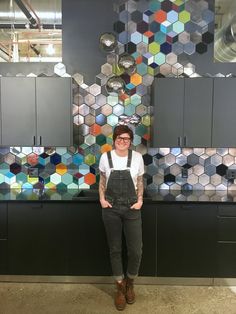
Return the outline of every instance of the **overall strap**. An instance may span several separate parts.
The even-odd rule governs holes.
[[[132,156],[132,150],[129,150],[128,153],[127,167],[128,168],[132,167],[131,166]]]
[[[109,166],[111,169],[114,168],[111,156],[111,151],[108,151],[107,154]]]

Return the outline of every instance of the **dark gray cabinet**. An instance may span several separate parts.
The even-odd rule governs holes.
[[[216,222],[217,206],[208,204],[164,204],[158,205],[157,214],[157,275],[161,277],[166,277],[170,276],[177,277],[214,277],[215,273],[216,241]]]
[[[7,230],[7,204],[5,203],[0,203],[0,274],[6,274],[7,272],[7,237],[8,239]]]
[[[1,77],[1,96],[2,138],[2,146],[30,146],[35,145],[36,137],[36,127],[35,118],[36,114],[35,97],[35,78],[15,77]]]
[[[218,210],[217,233],[217,253],[216,264],[217,270],[216,268],[217,277],[236,277],[236,262],[235,264],[236,256],[236,205],[227,205],[218,205]]]
[[[71,86],[71,78],[39,77],[35,78],[29,77],[1,77],[1,104],[2,136],[1,144],[4,146],[70,146],[72,143],[72,109]]]
[[[236,122],[235,124],[236,116],[236,107],[235,103],[236,95],[236,82],[235,78],[214,78],[214,96],[213,115],[212,138],[212,147],[236,147],[236,139],[235,135],[236,131]]]
[[[23,202],[21,203],[8,203],[8,268],[9,274],[16,275],[61,275],[66,274],[66,238],[68,233],[65,222],[66,220],[66,211],[67,209],[64,204],[60,203]]]
[[[213,80],[210,78],[179,79],[175,78],[154,79],[152,96],[153,96],[154,113],[153,130],[153,146],[158,147],[207,147],[211,146],[211,128],[212,106],[212,102]]]

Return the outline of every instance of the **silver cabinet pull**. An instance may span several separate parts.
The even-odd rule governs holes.
[[[177,143],[178,147],[182,146],[181,145],[181,137],[179,135]]]
[[[186,148],[187,144],[187,138],[188,137],[184,136],[184,145]]]

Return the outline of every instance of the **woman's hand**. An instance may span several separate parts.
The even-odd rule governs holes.
[[[139,200],[139,201],[133,204],[130,208],[136,210],[140,210],[143,204],[143,201]]]
[[[100,203],[103,209],[104,208],[109,208],[107,207],[112,208],[112,205],[105,199],[100,199]]]

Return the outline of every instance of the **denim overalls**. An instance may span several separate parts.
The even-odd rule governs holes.
[[[130,172],[130,168],[132,160],[132,150],[128,151],[127,169],[123,170],[114,170],[113,164],[110,151],[107,154],[108,160],[111,171],[108,181],[105,195],[107,201],[111,202],[112,208],[103,208],[103,219],[106,231],[110,252],[110,256],[113,274],[116,280],[121,280],[124,276],[122,261],[122,229],[124,232],[127,247],[128,257],[127,275],[131,278],[133,278],[137,276],[141,260],[142,250],[142,233],[141,210],[129,209],[137,200],[137,196],[132,178]]]

